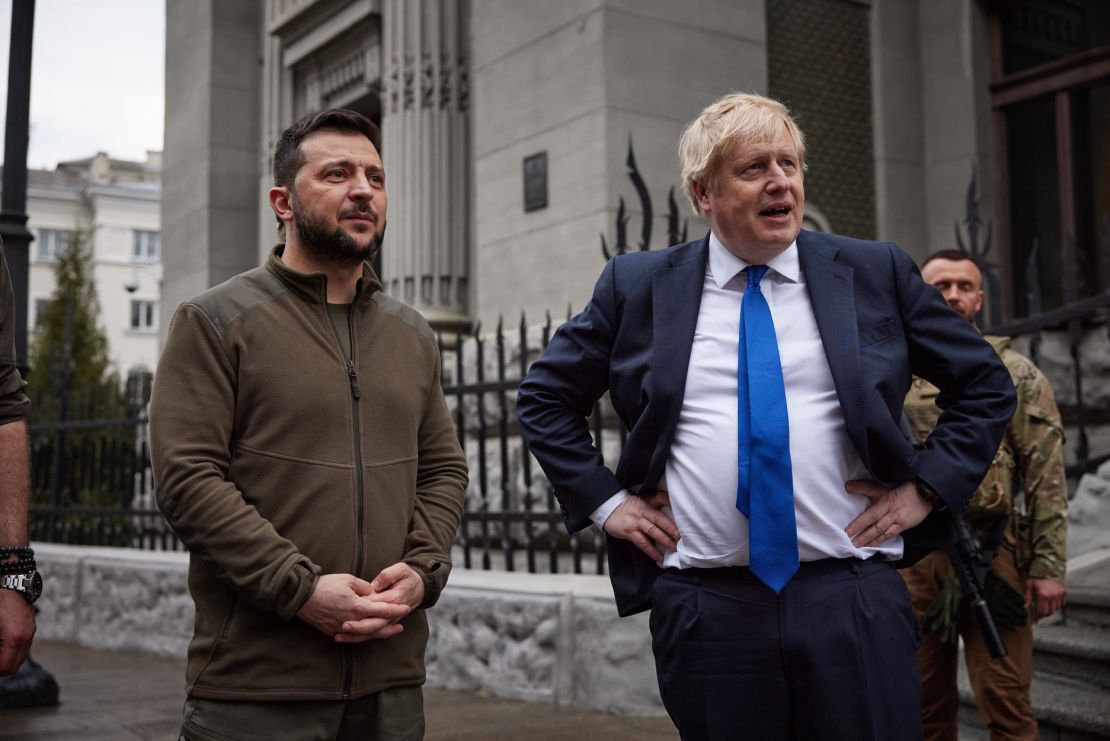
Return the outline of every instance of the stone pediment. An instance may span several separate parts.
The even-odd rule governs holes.
[[[376,100],[381,95],[381,15],[378,3],[367,0],[340,2],[333,0],[272,0],[267,9],[267,25],[278,48],[274,50],[275,70],[281,77],[280,89],[286,105],[291,104],[292,119],[313,111],[329,107],[352,106],[362,108],[368,98]]]

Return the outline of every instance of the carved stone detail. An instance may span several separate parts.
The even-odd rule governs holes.
[[[325,69],[320,75],[320,92],[323,97],[328,98],[334,93],[344,88],[364,82],[366,72],[365,53],[362,49]]]
[[[445,50],[440,57],[439,81],[440,89],[440,94],[438,104],[441,109],[449,109],[451,102],[452,78],[451,61],[448,53]]]
[[[395,57],[392,61],[392,70],[388,78],[389,96],[387,113],[396,114],[400,109],[400,92],[401,88],[400,81],[400,69]]]
[[[412,110],[415,101],[414,88],[415,76],[412,68],[411,57],[406,55],[405,60],[406,63],[403,70],[403,104],[404,110]]]
[[[393,192],[406,194],[391,203],[389,245],[382,253],[383,279],[390,292],[419,309],[434,326],[453,329],[467,324],[470,217],[466,196],[469,187],[468,116],[466,112],[466,50],[467,38],[465,0],[383,0],[382,28],[387,89],[383,123],[383,156]]]
[[[469,109],[469,86],[468,65],[466,59],[460,55],[458,62],[458,110],[466,113]]]
[[[426,51],[422,58],[421,73],[421,93],[422,105],[425,109],[433,107],[433,103],[436,77],[431,56]]]

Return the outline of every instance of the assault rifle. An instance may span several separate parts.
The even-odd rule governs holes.
[[[956,542],[948,544],[947,549],[952,567],[960,583],[962,594],[967,598],[972,613],[986,643],[992,658],[998,659],[1007,655],[1007,650],[1001,639],[994,620],[983,596],[985,578],[990,568],[990,560],[985,557],[978,539],[963,516],[955,517],[957,535]]]
[[[983,595],[986,576],[990,569],[994,553],[986,554],[963,514],[952,512],[956,528],[956,540],[945,545],[951,566],[959,581],[962,595],[967,599],[974,618],[979,627],[992,658],[997,659],[1007,655],[1007,650],[1001,639],[995,622]],[[920,451],[923,447],[904,413],[900,420],[901,431],[908,441]]]

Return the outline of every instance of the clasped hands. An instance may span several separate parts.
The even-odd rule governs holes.
[[[878,546],[922,522],[932,509],[932,504],[920,494],[915,482],[909,481],[891,490],[873,482],[864,480],[854,480],[846,483],[845,489],[850,493],[864,496],[871,500],[866,509],[844,529],[854,547],[871,547]],[[680,534],[674,522],[662,509],[670,504],[668,492],[661,491],[648,498],[630,496],[618,506],[604,523],[604,529],[612,536],[630,541],[654,562],[659,563],[663,558],[662,550],[676,550]]]
[[[387,639],[404,631],[400,621],[424,601],[425,591],[422,578],[406,563],[398,563],[384,569],[370,582],[349,574],[327,574],[320,576],[309,599],[297,613],[297,617],[334,639],[338,643],[357,643],[373,639]]]

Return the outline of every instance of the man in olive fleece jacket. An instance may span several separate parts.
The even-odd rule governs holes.
[[[419,314],[382,293],[369,261],[384,234],[387,201],[376,126],[355,112],[333,109],[302,119],[285,131],[276,148],[270,203],[287,236],[264,266],[237,276],[182,305],[173,318],[157,374],[151,404],[152,455],[160,508],[190,551],[189,588],[196,604],[195,632],[189,648],[183,738],[410,739],[423,737],[424,654],[428,633],[424,609],[435,603],[451,569],[449,552],[460,521],[468,470],[441,391],[437,342]]]

